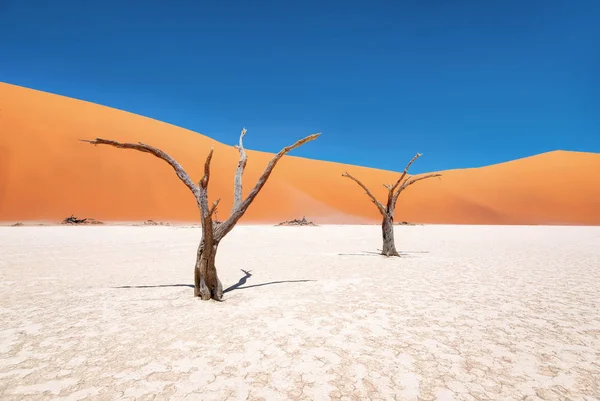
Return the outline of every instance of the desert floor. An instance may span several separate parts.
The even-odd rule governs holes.
[[[225,302],[205,302],[192,298],[192,272],[201,229],[178,227],[89,226],[85,227],[0,227],[0,399],[197,399],[201,400],[370,399],[432,400],[437,399],[600,400],[600,227],[401,226],[396,229],[397,243],[405,257],[389,259],[374,254],[380,246],[380,227],[372,226],[272,227],[266,226],[238,226],[221,244],[216,262],[224,287],[234,286],[225,295]]]

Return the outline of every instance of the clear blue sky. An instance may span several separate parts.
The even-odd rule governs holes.
[[[0,81],[79,98],[137,113],[197,131],[233,145],[242,127],[248,127],[247,147],[272,152],[312,132],[323,131],[321,139],[295,151],[295,155],[395,170],[399,170],[415,152],[425,153],[412,172],[485,165],[557,149],[600,152],[600,1],[458,0],[370,1],[242,1],[126,0],[70,1],[0,0]]]

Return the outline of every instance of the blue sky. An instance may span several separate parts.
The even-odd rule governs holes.
[[[600,152],[600,2],[587,0],[421,1],[232,1],[136,0],[70,1],[0,0],[0,81],[79,98],[144,115],[206,134],[224,143],[234,144],[242,127],[248,127],[247,148],[274,151],[312,132],[324,132],[319,140],[295,151],[295,155],[399,171],[415,152],[425,153],[412,172],[487,165],[557,149]]]

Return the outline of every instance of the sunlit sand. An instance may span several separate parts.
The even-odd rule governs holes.
[[[160,148],[175,158],[196,182],[202,178],[204,159],[214,145],[214,153],[209,193],[211,202],[220,197],[219,218],[225,218],[233,203],[233,180],[240,153],[230,145],[237,143],[239,131],[229,133],[225,144],[198,133],[145,117],[75,99],[0,83],[0,132],[11,133],[0,137],[0,221],[62,220],[71,214],[105,221],[124,220],[168,220],[189,221],[199,217],[196,202],[168,165],[152,156],[138,152],[91,146],[79,140],[99,137],[125,142],[142,142]],[[399,199],[396,219],[411,222],[461,224],[523,224],[600,225],[600,153],[555,151],[500,164],[470,169],[445,170],[442,178],[423,181],[404,192]],[[412,168],[411,173],[424,172],[428,163],[439,166],[447,156],[426,149],[400,147],[395,172],[296,157],[331,143],[333,137],[325,130],[322,137],[300,149],[294,150],[280,162],[242,221],[248,223],[274,224],[304,216],[319,224],[360,224],[381,222],[379,213],[356,184],[341,176],[345,171],[359,179],[380,199],[387,199],[387,189],[382,185],[396,182],[407,161],[419,151],[425,155]],[[248,161],[244,176],[245,193],[249,192],[273,154],[248,150]],[[312,132],[299,132],[293,136],[270,138],[270,149],[279,149]],[[265,140],[264,133],[249,125],[245,145],[249,150]],[[374,152],[371,156],[375,161],[379,156]]]
[[[396,399],[408,400],[451,399],[551,399],[588,400],[600,398],[600,246],[600,228],[568,227],[410,226],[396,228],[397,244],[405,257],[387,259],[376,254],[380,245],[379,226],[274,227],[268,226],[238,226],[222,243],[216,263],[226,291],[224,303],[193,299],[192,277],[195,252],[201,232],[199,228],[98,226],[94,227],[0,227],[0,399],[151,399],[253,400]]]

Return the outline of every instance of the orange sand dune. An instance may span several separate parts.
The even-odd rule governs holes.
[[[78,139],[101,137],[122,141],[144,142],[161,148],[179,161],[195,180],[200,178],[204,159],[210,147],[214,145],[213,170],[209,191],[211,199],[221,198],[219,219],[226,217],[232,204],[233,177],[239,155],[234,148],[188,130],[147,118],[91,103],[11,85],[0,83],[0,221],[48,220],[57,221],[71,214],[107,221],[165,220],[178,221],[198,221],[198,212],[193,197],[167,164],[147,154],[85,144]],[[442,179],[425,181],[408,189],[399,200],[396,220],[431,223],[500,224],[600,224],[600,154],[557,151],[481,168],[444,171]],[[288,156],[281,161],[263,190],[246,214],[244,222],[277,222],[303,216],[320,223],[362,223],[379,221],[378,212],[356,184],[340,176],[346,170],[359,178],[383,199],[386,191],[381,184],[392,182],[399,174],[392,172]],[[248,150],[249,161],[244,179],[247,194],[272,155]],[[304,146],[319,146],[319,139]],[[238,139],[232,134],[232,144]]]

